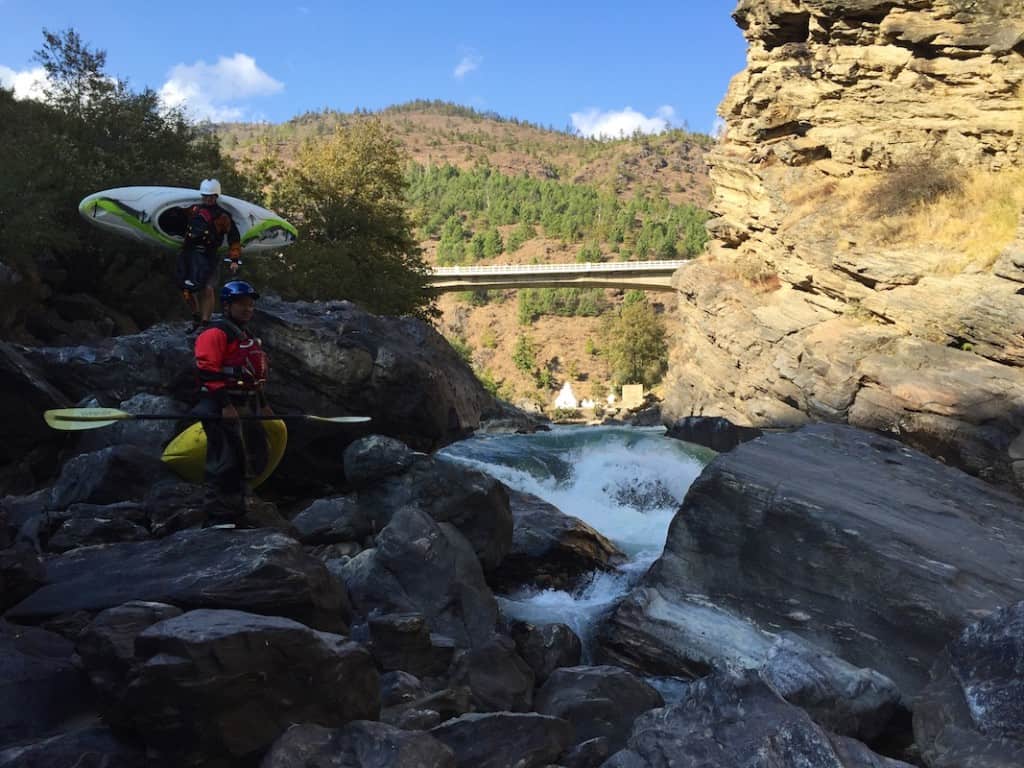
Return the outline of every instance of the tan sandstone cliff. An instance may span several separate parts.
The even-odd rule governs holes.
[[[1024,486],[1024,224],[996,245],[983,216],[965,228],[960,241],[931,241],[928,228],[946,229],[962,217],[959,209],[903,238],[881,201],[902,183],[920,187],[932,176],[991,185],[1024,178],[1024,3],[1014,0],[742,0],[733,15],[749,40],[747,69],[735,77],[720,112],[726,123],[725,136],[710,159],[715,196],[711,252],[675,275],[682,315],[672,350],[665,408],[668,420],[694,414],[723,415],[745,425],[782,426],[813,420],[837,421],[896,434],[910,444],[995,482]]]

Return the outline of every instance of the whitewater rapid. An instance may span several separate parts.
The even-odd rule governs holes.
[[[669,524],[690,486],[713,454],[698,447],[665,437],[663,428],[603,427],[557,427],[548,433],[475,437],[445,448],[439,456],[486,472],[515,490],[533,494],[600,531],[625,553],[629,561],[614,573],[597,572],[572,593],[558,590],[530,590],[498,598],[504,615],[536,623],[560,622],[571,626],[588,648],[596,619],[622,598],[662,552]]]

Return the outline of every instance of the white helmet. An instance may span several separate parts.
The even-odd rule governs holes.
[[[221,195],[221,186],[218,180],[214,179],[205,179],[200,183],[199,191],[201,195]]]

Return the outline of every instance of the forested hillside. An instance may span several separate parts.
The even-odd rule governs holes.
[[[368,122],[379,124],[401,148],[405,158],[404,184],[408,212],[426,262],[443,265],[641,260],[692,257],[704,249],[707,183],[704,154],[711,144],[709,137],[680,130],[600,141],[446,103],[418,101],[372,114],[327,111],[304,115],[281,125],[230,124],[217,127],[223,148],[245,169],[255,170],[270,157],[279,166],[302,170],[311,149]],[[602,397],[632,375],[615,366],[614,344],[621,331],[624,291],[578,288],[483,292],[445,295],[439,298],[440,327],[487,383],[506,398],[549,407],[563,381],[571,381],[577,396]],[[675,310],[661,295],[632,294],[633,301],[643,298],[655,311],[648,322],[664,330],[664,314]],[[643,378],[649,385],[661,378],[655,365]]]

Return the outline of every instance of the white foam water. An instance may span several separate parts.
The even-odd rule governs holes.
[[[596,573],[572,593],[557,590],[525,591],[499,598],[504,615],[536,623],[560,622],[569,625],[588,646],[596,622],[627,593],[662,551],[668,527],[687,490],[711,455],[683,442],[665,438],[663,429],[615,427],[592,428],[557,428],[550,433],[472,438],[445,449],[440,455],[486,472],[515,490],[536,495],[568,514],[580,518],[614,542],[630,559],[617,573]]]

